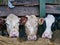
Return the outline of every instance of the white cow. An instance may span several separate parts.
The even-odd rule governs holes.
[[[42,38],[47,38],[51,39],[52,37],[53,31],[52,33],[51,27],[52,25],[55,21],[55,17],[53,15],[49,14],[48,14],[46,18],[44,19],[46,23],[46,28],[43,34],[42,33]]]
[[[29,40],[36,40],[37,38],[36,33],[37,35],[38,25],[38,19],[35,15],[31,15],[31,16],[26,15],[26,16],[28,19],[25,25],[25,29],[28,41]]]
[[[7,31],[9,35],[9,37],[19,37],[19,22],[20,18],[19,18],[15,15],[13,14],[11,14],[7,16],[6,21]]]

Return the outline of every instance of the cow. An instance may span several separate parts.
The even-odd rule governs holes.
[[[7,28],[7,32],[8,32],[9,37],[12,37],[12,38],[19,37],[19,28],[21,25],[24,25],[26,22],[28,18],[26,16],[24,16],[20,18],[14,14],[9,14],[7,17],[7,18],[4,19],[4,18],[0,18],[0,29],[4,29],[4,30],[1,30],[3,35],[5,34],[4,32],[6,28]],[[4,29],[4,27],[7,27]],[[4,33],[4,34],[3,33]]]
[[[53,24],[55,23],[55,17],[53,15],[49,14],[48,13],[47,17],[44,18],[44,20],[46,24],[45,30],[42,35],[42,38],[46,38],[51,39],[52,37],[52,33],[53,35],[52,29],[51,29]]]
[[[38,19],[35,15],[31,15],[31,16],[26,15],[27,19],[26,17],[27,20],[24,21],[27,21],[23,24],[25,24],[25,30],[27,37],[27,38],[29,41],[32,40],[36,40],[37,38],[36,33],[37,35],[38,25]]]
[[[14,37],[19,37],[19,26],[20,18],[17,18],[19,17],[13,14],[9,14],[5,20],[6,25],[7,27],[7,31],[9,35],[9,37],[16,38]]]

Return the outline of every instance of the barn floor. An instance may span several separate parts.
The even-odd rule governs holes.
[[[60,45],[60,38],[59,33],[60,35],[60,30],[56,30],[54,33],[53,38],[51,40],[47,39],[40,38],[36,41],[26,41],[22,39],[21,39],[17,38],[19,39],[15,38],[11,38],[0,36],[0,45]]]

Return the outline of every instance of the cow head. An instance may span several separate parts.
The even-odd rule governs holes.
[[[15,15],[13,14],[11,14],[7,16],[6,21],[7,31],[9,35],[9,37],[19,37],[19,22],[20,18],[19,18]]]
[[[31,16],[26,15],[26,16],[28,19],[25,25],[25,29],[28,41],[29,40],[36,40],[37,38],[36,33],[37,35],[38,25],[38,20],[36,16],[35,15],[31,15]]]
[[[3,28],[4,24],[6,24],[8,35],[9,33],[9,37],[18,37],[19,35],[19,25],[25,25],[26,21],[27,23],[28,18],[24,16],[25,17],[17,18],[19,17],[13,14],[9,14],[11,15],[8,15],[6,19],[0,18],[0,29]]]
[[[49,14],[48,13],[47,17],[44,18],[44,19],[46,23],[46,28],[42,35],[42,38],[47,38],[51,39],[52,37],[53,31],[52,33],[51,27],[52,25],[55,21],[55,17],[53,15]]]

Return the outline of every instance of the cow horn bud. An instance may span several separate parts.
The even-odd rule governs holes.
[[[42,25],[44,22],[44,18],[39,18],[39,25]]]

